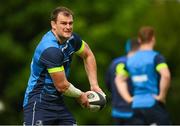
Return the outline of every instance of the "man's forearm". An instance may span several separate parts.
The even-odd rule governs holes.
[[[170,86],[170,82],[171,78],[169,69],[168,68],[163,68],[165,69],[161,69],[159,72],[161,77],[160,80],[159,92],[158,96],[160,101],[164,101],[165,103],[167,93]]]
[[[115,81],[116,86],[119,93],[126,102],[131,103],[133,99],[130,94],[128,90],[127,82],[125,78],[121,76],[117,75],[119,76],[116,76]]]
[[[85,69],[89,80],[91,86],[95,86],[98,85],[97,76],[97,70],[96,61],[94,56],[91,52],[91,55],[87,56],[84,60]]]
[[[168,90],[170,86],[170,77],[164,77],[162,76],[160,80],[160,89],[159,96],[163,98],[164,98],[164,101],[167,95]]]

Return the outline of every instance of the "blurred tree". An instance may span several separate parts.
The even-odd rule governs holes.
[[[59,1],[45,0],[32,1],[12,0],[8,0],[4,1],[1,1],[0,8],[0,54],[1,58],[0,67],[1,70],[0,75],[0,99],[5,103],[5,110],[0,112],[0,124],[23,124],[22,105],[25,89],[28,81],[30,64],[34,49],[44,33],[50,29],[50,21],[49,19],[51,10],[60,5],[69,7],[73,10],[75,15],[74,20],[74,31],[80,34],[87,43],[89,44],[93,51],[97,60],[98,72],[98,78],[100,86],[106,91],[108,100],[110,95],[107,91],[104,82],[104,74],[108,65],[112,59],[124,53],[124,44],[127,39],[131,37],[136,37],[138,29],[143,25],[150,25],[155,27],[157,36],[157,42],[156,49],[160,51],[166,57],[172,73],[172,86],[167,101],[167,107],[173,120],[173,124],[180,124],[178,113],[180,112],[178,106],[180,103],[179,92],[180,86],[177,84],[180,83],[179,75],[180,64],[179,66],[180,59],[178,47],[180,28],[180,2],[177,0],[133,0],[129,1],[125,0],[114,1],[110,0],[103,1],[99,0],[84,1],[80,0],[73,1],[63,0]],[[108,102],[106,106],[102,111],[94,113],[80,107],[80,105],[70,98],[66,98],[69,108],[77,119],[79,124],[111,124],[110,115],[110,103]],[[89,90],[88,81],[83,68],[83,63],[79,58],[75,56],[72,65],[70,80],[84,91]]]

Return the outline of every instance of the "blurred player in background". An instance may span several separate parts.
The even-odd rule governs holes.
[[[137,117],[139,121],[135,123],[137,124],[150,125],[152,124],[161,125],[165,124],[166,125],[170,124],[170,121],[169,116],[166,110],[164,105],[166,100],[166,98],[170,84],[170,72],[163,56],[159,53],[153,50],[156,41],[155,36],[154,29],[151,27],[148,26],[140,28],[138,35],[138,37],[140,44],[140,48],[133,56],[129,57],[125,68],[124,71],[128,72],[130,76],[133,86],[133,98],[130,94],[127,89],[127,83],[126,81],[128,77],[127,75],[121,76],[120,74],[116,79],[116,83],[120,85],[121,83],[121,87],[120,90],[122,97],[129,103],[133,102],[132,103],[132,107],[134,111],[136,119]]]
[[[129,57],[135,53],[138,49],[139,48],[139,44],[137,40],[138,39],[129,39],[126,43],[126,54],[128,54],[114,59],[111,63],[106,73],[105,80],[106,86],[107,84],[108,89],[111,93],[111,98],[112,110],[111,115],[113,120],[113,124],[118,125],[126,125],[131,124],[133,117],[133,110],[131,109],[131,105],[124,100],[121,96],[118,89],[119,87],[120,89],[119,84],[117,86],[115,83],[115,77],[119,74],[127,74],[122,71],[121,67],[124,67],[127,61],[127,57]],[[129,79],[128,81],[128,89],[131,93],[132,88],[131,90],[131,86],[132,87]]]
[[[35,50],[31,65],[31,72],[27,88],[25,94],[24,102],[23,106],[24,112],[24,124],[27,125],[72,125],[76,124],[76,121],[72,115],[68,110],[65,105],[63,99],[63,95],[71,97],[78,99],[80,103],[86,107],[90,106],[89,105],[87,97],[87,93],[83,92],[68,81],[70,66],[73,54],[77,54],[83,59],[85,68],[90,84],[91,90],[98,92],[103,92],[98,85],[97,76],[96,63],[95,58],[92,52],[87,43],[82,40],[77,34],[73,33],[73,15],[72,11],[65,7],[57,7],[52,11],[51,16],[51,30],[46,33],[42,38]]]

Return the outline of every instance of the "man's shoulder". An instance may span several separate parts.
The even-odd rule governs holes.
[[[35,56],[39,56],[37,57],[41,56],[42,53],[46,52],[51,53],[49,52],[53,53],[57,52],[58,48],[58,44],[56,40],[53,38],[51,38],[51,35],[47,35],[52,33],[48,32],[43,36],[43,37],[37,46],[35,50]],[[59,49],[58,53],[60,51]]]
[[[69,39],[68,41],[72,43],[73,42],[77,42],[81,41],[81,37],[76,33],[72,33],[72,35]]]
[[[51,41],[56,41],[57,44],[57,39],[56,38],[52,31],[49,31],[45,33],[41,40],[42,41],[46,41],[44,42]]]
[[[118,63],[122,63],[126,62],[127,58],[127,56],[121,56],[119,57],[118,57],[114,59],[113,59],[112,63],[117,64]]]
[[[51,31],[48,31],[42,38],[37,47],[37,49],[44,50],[51,47],[55,47],[58,48],[58,43],[55,37]]]
[[[143,57],[147,59],[148,56],[149,58],[152,57],[152,58],[155,57],[155,56],[161,54],[157,51],[153,50],[140,50],[138,51],[132,56],[127,59],[140,60],[138,59]]]
[[[157,55],[163,56],[163,54],[161,52],[154,50],[154,53]]]
[[[126,56],[119,56],[121,57],[117,57],[113,59],[109,66],[109,69],[113,70],[113,68],[114,70],[116,66],[120,63],[124,63],[125,65],[127,58]]]

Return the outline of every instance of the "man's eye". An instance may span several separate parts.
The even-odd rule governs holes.
[[[72,25],[73,23],[74,22],[70,22],[69,25]]]
[[[59,24],[66,25],[68,24],[71,25],[74,23],[72,22],[67,23],[69,22],[62,22]]]
[[[60,24],[67,25],[67,23],[65,22],[63,22]]]

